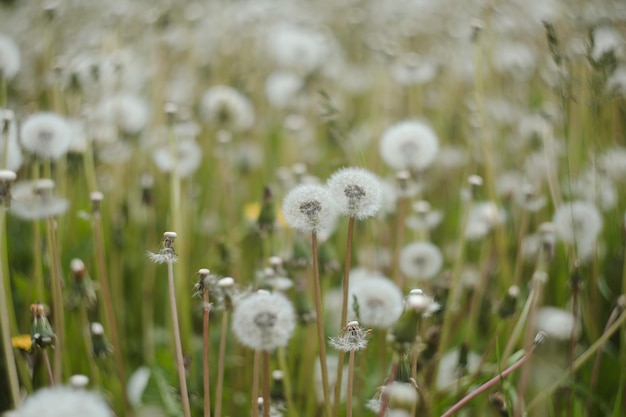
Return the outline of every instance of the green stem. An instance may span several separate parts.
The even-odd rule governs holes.
[[[54,379],[57,381],[62,381],[63,352],[64,346],[64,314],[62,282],[60,262],[56,237],[56,224],[54,218],[47,218],[47,235],[48,251],[51,262],[52,290],[53,300],[53,308],[55,328],[54,371]]]
[[[211,412],[210,389],[210,378],[209,355],[209,345],[210,341],[209,336],[209,323],[210,316],[209,293],[208,291],[204,291],[203,298],[204,305],[203,316],[203,376],[204,398],[204,417],[210,417]]]
[[[251,395],[251,413],[252,417],[258,417],[258,397],[259,385],[258,381],[259,379],[260,355],[260,351],[254,351],[253,371],[253,375]]]
[[[270,358],[269,353],[266,349],[262,352],[263,366],[262,386],[263,406],[263,417],[270,417]]]
[[[224,310],[222,316],[220,340],[218,363],[218,372],[216,392],[216,400],[214,413],[216,417],[221,417],[222,401],[222,397],[224,377],[225,360],[226,344],[228,324],[228,318],[229,314],[228,310]]]
[[[352,397],[354,377],[354,373],[355,351],[351,350],[349,354],[348,375],[347,391],[346,406],[346,417],[352,417]]]
[[[87,309],[84,305],[79,306],[79,311],[84,340],[91,377],[93,381],[93,385],[97,387],[100,386],[100,373],[94,358],[93,346],[92,339],[90,331],[90,326]]]
[[[0,210],[0,241],[2,244],[0,251],[1,260],[2,264],[0,268],[0,326],[2,333],[2,340],[4,356],[6,366],[8,383],[14,408],[18,408],[20,404],[20,395],[19,382],[13,348],[11,342],[11,321],[15,321],[15,318],[8,272],[7,255],[6,235],[5,231],[6,227],[6,210],[3,206]]]

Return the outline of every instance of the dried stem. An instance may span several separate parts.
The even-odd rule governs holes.
[[[169,291],[172,321],[176,354],[177,369],[184,415],[186,417],[191,417],[190,406],[187,388],[185,370],[180,333],[176,303],[174,279],[173,262],[167,262],[168,268],[168,275]]]
[[[259,366],[261,352],[256,349],[254,353],[253,370],[253,375],[251,397],[251,417],[258,417],[258,407],[259,377]]]
[[[331,403],[329,391],[328,373],[327,369],[326,350],[326,342],[323,325],[323,314],[321,298],[321,289],[319,273],[318,254],[318,245],[316,232],[312,232],[312,255],[314,282],[316,317],[316,321],[320,360],[325,410],[326,417],[331,417]]]
[[[347,391],[346,404],[346,417],[352,417],[352,397],[354,377],[354,373],[355,351],[351,350],[349,354],[348,375]]]
[[[347,321],[348,300],[349,290],[349,277],[351,266],[351,258],[353,237],[355,218],[351,216],[349,219],[347,237],[347,241],[344,265],[344,270],[342,308],[340,326],[344,326]],[[340,350],[338,353],[338,362],[336,380],[334,392],[334,402],[333,415],[337,415],[341,399],[341,390],[345,352]]]
[[[216,393],[215,409],[214,411],[215,417],[221,417],[222,403],[222,397],[224,377],[225,354],[226,350],[226,343],[228,324],[229,313],[228,310],[224,310],[222,316],[219,351],[218,356],[218,371]]]
[[[62,381],[62,375],[64,339],[64,314],[62,282],[60,262],[58,248],[56,240],[56,224],[54,218],[47,218],[47,239],[49,255],[51,260],[52,290],[55,334],[54,367],[54,375],[56,381]]]
[[[269,352],[265,349],[262,354],[263,364],[262,386],[263,406],[263,417],[270,417],[270,359]]]
[[[204,304],[203,317],[203,375],[204,397],[204,417],[210,417],[211,413],[210,388],[210,378],[209,355],[209,321],[210,315],[209,292],[204,290],[203,299]]]

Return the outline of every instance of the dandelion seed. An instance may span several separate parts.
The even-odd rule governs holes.
[[[328,180],[327,185],[341,215],[362,219],[375,215],[381,207],[382,203],[382,194],[380,180],[373,174],[367,170],[360,168],[344,168],[334,173]]]
[[[304,184],[295,187],[287,194],[283,202],[283,213],[288,224],[292,227],[299,230],[307,232],[318,232],[329,229],[334,223],[336,216],[336,208],[328,188],[319,185],[309,184]]]
[[[173,243],[177,235],[175,232],[165,232],[164,235],[159,253],[154,253],[147,250],[147,256],[152,262],[161,264],[164,263],[175,263],[178,261],[178,257],[174,250]]]
[[[351,321],[342,329],[338,337],[330,338],[329,344],[339,351],[348,352],[362,350],[366,348],[368,342],[367,338],[369,331],[360,327],[358,321]]]
[[[418,241],[405,246],[402,250],[400,256],[400,269],[407,277],[419,280],[429,280],[435,277],[440,271],[443,265],[443,257],[439,248],[430,242],[422,241]]]
[[[244,345],[252,349],[271,351],[278,347],[285,346],[291,337],[295,326],[295,313],[291,302],[279,293],[271,293],[264,291],[259,291],[238,302],[235,306],[232,322],[232,329],[238,340]]]
[[[437,156],[439,149],[439,141],[435,133],[430,126],[423,122],[417,121],[404,121],[389,128],[384,132],[380,142],[380,152],[381,156],[387,165],[397,170],[415,170],[420,171],[425,169],[430,166]]]
[[[48,112],[40,112],[29,116],[24,122],[21,129],[21,142],[23,147],[29,152],[42,159],[57,159],[68,152],[71,141],[71,130],[69,125],[65,119],[56,113]]]
[[[23,404],[18,410],[19,417],[82,417],[86,416],[95,417],[113,417],[114,415],[104,399],[98,393],[67,387],[53,387],[41,389],[26,398]]]

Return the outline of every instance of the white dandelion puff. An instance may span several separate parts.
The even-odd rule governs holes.
[[[368,342],[367,338],[369,331],[360,327],[358,321],[351,321],[343,328],[338,337],[330,338],[329,342],[331,346],[340,351],[348,352],[362,350],[366,348]]]
[[[435,277],[440,271],[443,265],[443,256],[439,248],[435,245],[426,241],[417,241],[405,246],[402,250],[400,256],[400,269],[407,277],[419,280],[429,280]]]
[[[160,249],[158,253],[147,251],[146,254],[151,261],[158,264],[167,263],[175,263],[178,261],[178,257],[174,249],[173,242],[177,235],[175,232],[165,232],[162,240]]]
[[[232,320],[232,329],[239,342],[252,349],[270,351],[287,344],[293,333],[296,321],[293,305],[288,299],[279,293],[270,293],[266,291],[259,291],[239,301],[235,307]]]
[[[380,181],[378,177],[366,169],[358,168],[344,168],[334,173],[329,179],[327,183],[331,195],[335,201],[340,214],[350,217],[362,219],[375,215],[381,207],[382,203],[382,194]]]
[[[287,194],[283,202],[283,213],[288,224],[292,227],[299,230],[307,232],[318,232],[323,231],[329,228],[333,225],[336,218],[336,208],[328,188],[320,185],[312,184],[304,184],[295,187]]]
[[[95,417],[112,417],[113,414],[106,402],[99,394],[85,390],[59,386],[55,387],[40,389],[28,397],[18,410],[19,417],[82,417],[86,416]]]
[[[3,78],[7,80],[13,79],[19,71],[21,66],[21,58],[19,48],[13,39],[0,33],[0,79]]]
[[[571,311],[549,306],[539,308],[536,314],[535,325],[536,332],[543,332],[547,334],[548,338],[560,341],[568,341],[572,337],[577,340],[582,330],[580,324],[574,316]]]
[[[574,201],[561,205],[554,214],[553,221],[558,237],[567,244],[571,245],[575,245],[580,259],[587,259],[593,252],[597,238],[602,229],[603,223],[602,218],[597,208],[593,204],[582,201]]]
[[[437,135],[429,125],[423,122],[414,120],[401,122],[389,128],[384,132],[380,142],[379,148],[382,159],[391,167],[397,170],[423,170],[430,166],[437,156],[439,149],[439,141]]]
[[[17,217],[26,220],[46,219],[57,216],[65,212],[69,206],[69,202],[66,198],[58,197],[54,192],[55,184],[53,180],[49,179],[40,179],[38,180],[20,181],[15,183],[12,188],[12,198],[10,212]]]
[[[49,112],[40,112],[29,116],[24,122],[21,129],[21,142],[24,149],[38,157],[44,159],[57,159],[68,152],[71,141],[71,129],[65,118],[55,113]]]
[[[229,129],[235,131],[244,131],[250,129],[254,123],[254,110],[252,105],[248,98],[234,88],[223,85],[218,85],[211,88],[205,92],[201,99],[200,106],[200,112],[205,121],[219,128]]]
[[[364,325],[373,328],[386,329],[393,325],[403,312],[403,296],[401,291],[396,284],[387,278],[375,272],[371,272],[370,275],[354,281],[350,286],[348,298],[348,316],[350,320],[357,319]]]
[[[160,171],[169,173],[175,169],[181,179],[189,176],[198,169],[202,161],[202,150],[195,140],[188,139],[186,140],[177,141],[173,153],[171,147],[167,145],[162,146],[156,149],[153,153],[153,159]]]

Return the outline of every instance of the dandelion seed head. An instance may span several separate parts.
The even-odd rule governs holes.
[[[400,268],[403,274],[410,278],[418,280],[430,280],[436,276],[440,271],[443,265],[443,256],[439,248],[435,245],[426,241],[418,241],[405,246],[400,253]]]
[[[176,142],[174,151],[171,146],[167,145],[162,146],[155,149],[152,155],[154,163],[161,172],[171,173],[175,170],[180,178],[187,178],[192,174],[200,167],[202,160],[202,148],[192,139],[187,139]]]
[[[550,306],[546,306],[539,308],[536,314],[535,325],[535,330],[539,332],[544,332],[552,340],[569,341],[572,336],[575,340],[579,338],[581,332],[581,328],[580,324],[573,315],[571,311],[566,310]]]
[[[593,39],[593,48],[591,52],[591,56],[594,61],[601,61],[603,57],[608,54],[617,52],[624,47],[625,43],[624,39],[620,32],[613,27],[606,25],[594,28],[592,33]]]
[[[95,417],[113,417],[113,413],[110,409],[105,400],[97,393],[68,387],[56,386],[58,387],[43,388],[28,396],[18,410],[19,417],[82,417],[86,416]]]
[[[327,187],[313,184],[302,184],[292,189],[286,196],[283,202],[283,211],[285,219],[290,226],[296,229],[307,232],[319,232],[330,228],[334,223],[336,216],[336,209],[335,204]]]
[[[16,76],[20,69],[21,65],[21,58],[19,48],[13,39],[6,35],[0,33],[0,78],[10,80]]]
[[[404,306],[405,310],[411,310],[420,314],[424,317],[428,317],[432,314],[436,312],[441,308],[440,304],[436,302],[432,296],[429,296],[423,293],[422,289],[412,289],[409,294],[406,298]]]
[[[429,167],[435,159],[439,150],[439,140],[435,133],[429,125],[423,122],[417,121],[404,121],[388,128],[382,135],[379,148],[381,156],[387,165],[397,170],[423,170]]]
[[[384,393],[389,397],[389,407],[400,409],[409,409],[417,403],[418,399],[418,394],[415,388],[412,384],[404,382],[395,381],[384,387]]]
[[[14,215],[25,220],[29,220],[44,219],[54,217],[64,213],[69,208],[69,200],[54,195],[54,182],[50,179],[41,179],[37,180],[20,181],[15,183],[12,188],[13,201],[11,205],[10,212]]]
[[[459,350],[452,350],[443,355],[440,360],[438,373],[436,379],[436,386],[439,391],[446,391],[455,389],[458,379],[467,374],[473,374],[478,371],[481,361],[481,355],[471,351],[467,353],[467,364],[464,371],[459,367],[460,354]]]
[[[479,240],[487,236],[495,226],[499,225],[505,220],[504,213],[495,203],[488,201],[484,202],[478,202],[473,204],[469,214],[465,231],[467,239],[472,240]]]
[[[571,245],[575,245],[580,259],[585,260],[591,256],[595,247],[596,240],[602,229],[603,225],[602,217],[594,204],[583,201],[574,201],[565,203],[558,208],[553,217],[553,223],[556,229],[557,236],[565,243]]]
[[[72,375],[68,381],[70,386],[74,388],[82,389],[86,388],[89,383],[89,377],[85,375],[77,374],[76,375]]]
[[[280,109],[284,109],[288,108],[294,104],[299,93],[303,87],[304,83],[303,78],[293,72],[285,71],[278,71],[269,75],[265,83],[265,92],[268,102],[275,108]]]
[[[218,85],[211,88],[205,92],[200,101],[200,111],[203,118],[206,122],[218,128],[227,129],[237,132],[249,130],[253,125],[255,117],[253,107],[249,99],[232,87],[224,85]]]
[[[63,117],[55,113],[49,112],[41,112],[28,116],[22,125],[21,132],[21,143],[25,150],[42,159],[57,159],[66,153],[69,149],[71,141],[71,131],[68,123]]]
[[[341,331],[339,336],[330,338],[329,342],[331,346],[340,351],[348,352],[362,350],[366,348],[368,342],[367,337],[369,332],[360,327],[358,321],[351,321]]]
[[[23,162],[22,152],[18,142],[18,133],[17,123],[14,116],[13,111],[0,108],[0,161],[4,161],[5,145],[5,141],[8,141],[7,148],[6,169],[13,171],[18,171]]]
[[[341,215],[363,219],[375,215],[381,207],[382,203],[382,190],[379,178],[369,171],[361,168],[344,168],[334,173],[328,180],[327,185]]]
[[[260,290],[238,301],[233,312],[232,327],[233,331],[240,343],[252,349],[271,351],[278,347],[285,346],[291,337],[295,326],[295,313],[292,303],[285,297],[279,293],[271,293]]]
[[[358,319],[364,326],[381,329],[386,329],[393,325],[402,313],[403,307],[403,296],[401,291],[392,281],[376,272],[370,272],[362,278],[353,281],[350,285],[348,297],[348,317],[352,320],[357,318],[356,315],[357,304],[359,314]]]

